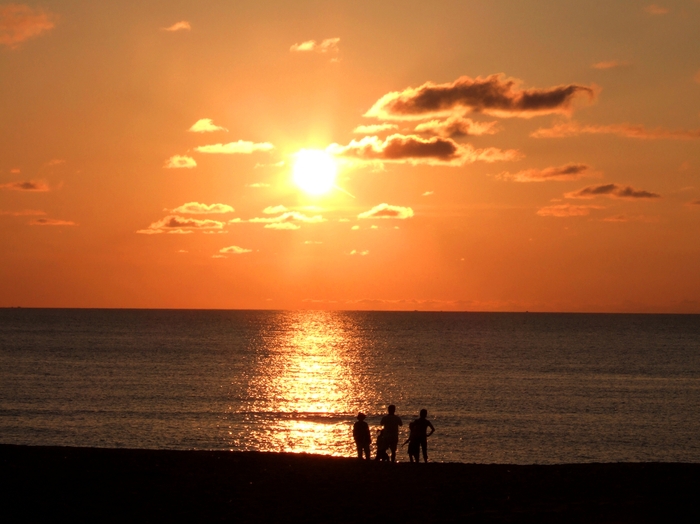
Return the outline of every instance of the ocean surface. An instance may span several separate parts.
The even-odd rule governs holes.
[[[373,433],[388,404],[394,403],[406,426],[425,407],[437,431],[429,440],[430,459],[443,462],[543,464],[587,462],[649,461],[700,462],[700,315],[667,315],[391,312],[0,309],[0,442],[14,444],[144,448],[285,451],[355,456],[351,427],[359,410],[367,414]],[[406,447],[399,449],[399,460],[407,460]]]

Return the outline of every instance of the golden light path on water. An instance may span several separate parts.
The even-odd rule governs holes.
[[[265,451],[305,452],[348,456],[355,452],[350,430],[358,412],[377,409],[379,398],[367,373],[369,366],[363,344],[352,318],[341,312],[280,312],[279,329],[263,335],[265,340],[248,381],[247,398],[242,408],[246,418],[247,447]]]

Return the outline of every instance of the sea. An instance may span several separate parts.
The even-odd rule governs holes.
[[[700,315],[422,312],[42,309],[0,309],[0,444],[163,449],[190,449],[309,453],[353,457],[356,453],[351,431],[359,411],[365,413],[374,437],[388,405],[393,403],[404,424],[403,442],[409,422],[424,408],[436,431],[428,440],[430,459],[439,462],[536,464],[603,462],[700,462]],[[399,447],[398,460],[407,461],[406,447]]]

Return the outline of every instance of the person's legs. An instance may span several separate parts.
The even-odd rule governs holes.
[[[391,462],[395,462],[396,460],[396,454],[398,443],[398,439],[396,442],[392,441],[389,446],[391,451]]]
[[[365,444],[363,447],[364,452],[366,461],[367,460],[370,460],[370,448],[369,444]],[[362,458],[361,455],[360,458]]]
[[[356,442],[357,454],[358,458],[361,459],[362,459],[363,446],[358,442]]]
[[[427,439],[421,441],[421,447],[424,460],[425,464],[426,463],[428,462],[427,447]]]

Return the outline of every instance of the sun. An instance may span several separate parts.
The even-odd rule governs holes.
[[[307,150],[303,149],[297,153],[293,168],[293,180],[302,190],[313,195],[319,195],[329,192],[335,185],[335,181],[337,173],[337,167],[336,162],[332,155],[322,150]]]

